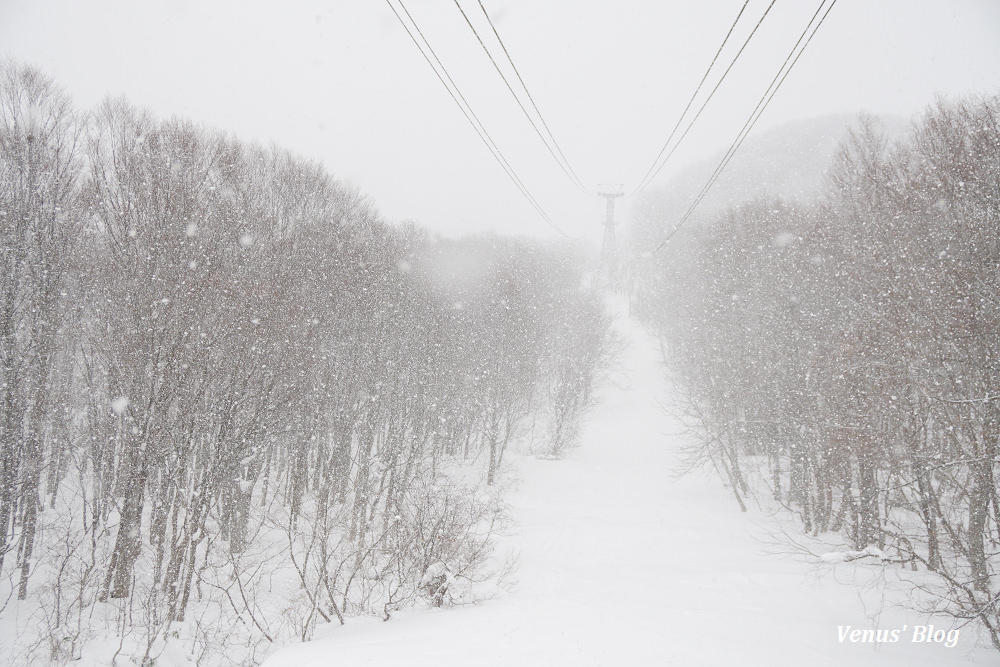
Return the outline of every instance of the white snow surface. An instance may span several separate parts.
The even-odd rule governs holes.
[[[387,621],[349,618],[345,626],[328,626],[313,641],[280,649],[265,662],[265,667],[361,666],[654,665],[883,666],[994,665],[1000,658],[971,627],[962,628],[957,646],[912,641],[915,626],[933,625],[935,631],[955,627],[947,617],[930,617],[894,605],[905,598],[899,590],[860,589],[853,584],[863,565],[777,555],[772,536],[783,520],[793,534],[791,519],[762,511],[751,501],[745,514],[712,471],[696,471],[678,478],[680,448],[692,438],[671,411],[675,405],[656,341],[626,316],[619,302],[616,328],[625,348],[583,424],[581,443],[562,460],[544,460],[524,454],[513,457],[518,481],[510,496],[519,524],[500,546],[518,551],[517,586],[479,605],[397,612]],[[895,643],[850,643],[851,630],[898,630]]]

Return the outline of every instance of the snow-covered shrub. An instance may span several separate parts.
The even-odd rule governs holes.
[[[611,358],[611,320],[597,294],[580,294],[568,310],[567,316],[554,327],[546,365],[548,442],[547,455],[558,458],[576,442],[581,418],[592,402],[592,389],[596,379]]]

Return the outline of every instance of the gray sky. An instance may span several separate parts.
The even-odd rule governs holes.
[[[0,53],[39,67],[67,89],[79,107],[90,108],[107,94],[122,95],[162,116],[181,115],[262,143],[272,142],[323,162],[331,173],[368,193],[389,221],[411,220],[449,234],[481,230],[548,235],[554,233],[519,194],[456,107],[383,0],[219,1],[137,1],[0,0]],[[744,0],[482,0],[543,114],[574,169],[588,186],[614,181],[634,187],[654,160]],[[756,127],[757,132],[787,120],[863,109],[912,117],[937,94],[1000,93],[1000,0],[840,0]],[[603,201],[582,195],[561,172],[523,116],[451,0],[403,0],[460,88],[525,184],[558,225],[571,234],[599,238]],[[755,37],[656,184],[663,182],[672,170],[729,146],[818,5],[818,0],[778,0]],[[770,0],[751,0],[720,62],[727,65]],[[490,48],[497,46],[475,0],[460,0]]]

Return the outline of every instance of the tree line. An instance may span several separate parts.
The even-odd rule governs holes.
[[[746,495],[761,488],[796,513],[808,534],[839,532],[853,549],[852,558],[876,559],[911,572],[912,583],[930,595],[932,609],[978,625],[1000,651],[1000,501],[997,478],[1000,455],[1000,96],[937,101],[914,123],[910,135],[891,144],[872,117],[863,117],[847,136],[830,168],[823,198],[811,206],[762,198],[679,234],[661,253],[638,262],[632,298],[635,307],[660,335],[686,397],[706,436],[694,458],[715,465],[743,505]]]
[[[331,177],[322,166],[277,148],[264,149],[183,119],[161,120],[122,99],[108,99],[92,112],[80,113],[50,78],[9,60],[0,65],[0,577],[0,622],[14,623],[21,638],[12,648],[28,658],[63,664],[105,644],[91,640],[113,637],[117,652],[97,659],[151,664],[178,639],[194,660],[258,663],[272,642],[312,636],[317,624],[360,614],[383,615],[422,599],[433,605],[475,599],[475,584],[494,573],[493,538],[508,518],[502,496],[495,491],[509,443],[532,428],[545,449],[557,454],[573,441],[574,428],[607,351],[609,321],[597,296],[581,287],[584,257],[571,247],[493,236],[441,240],[414,225],[388,226],[366,197]]]

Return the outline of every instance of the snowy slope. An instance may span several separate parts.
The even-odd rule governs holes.
[[[708,472],[675,477],[684,427],[669,414],[670,396],[655,340],[622,314],[616,326],[627,347],[585,422],[581,446],[559,462],[523,456],[516,461],[520,481],[510,498],[517,511],[519,528],[505,543],[520,553],[516,590],[475,607],[400,612],[387,623],[362,618],[328,630],[319,640],[279,650],[265,663],[266,667],[310,667],[314,665],[765,665],[904,665],[927,666],[1000,663],[995,651],[976,647],[975,631],[966,628],[955,647],[911,642],[914,625],[934,624],[935,630],[950,628],[947,618],[929,618],[892,607],[892,593],[884,601],[876,589],[863,594],[847,582],[854,577],[854,564],[822,565],[770,554],[765,543],[780,520],[752,508],[743,515],[728,490]],[[899,642],[880,645],[838,641],[838,626],[864,629],[876,626],[884,630],[898,630]]]

